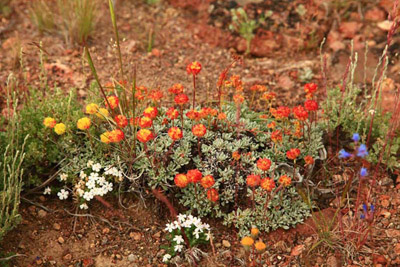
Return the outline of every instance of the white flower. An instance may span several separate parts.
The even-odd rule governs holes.
[[[174,249],[175,251],[180,252],[181,252],[182,248],[183,250],[183,245],[176,245]]]
[[[106,193],[110,191],[110,193],[113,189],[113,185],[110,181],[109,183],[105,183],[103,186],[103,189]]]
[[[186,219],[186,215],[184,214],[180,214],[177,216],[180,223],[181,223]]]
[[[181,227],[178,221],[174,221],[175,229],[181,229]]]
[[[85,192],[83,195],[83,198],[88,201],[91,201],[89,200],[93,199],[94,196],[92,192],[90,190],[89,192]]]
[[[169,261],[170,258],[171,260],[171,255],[170,254],[166,254],[163,256],[163,260],[161,261],[165,262]]]
[[[79,188],[76,190],[76,191],[79,197],[82,197],[85,192],[83,192],[85,191]]]
[[[102,167],[100,163],[95,163],[97,164],[92,165],[92,170],[96,172],[99,172],[100,171]]]
[[[196,228],[193,233],[197,240],[198,238],[199,240],[199,236],[202,231],[202,229],[198,228]]]
[[[184,221],[182,224],[182,226],[186,228],[190,228],[192,225],[192,221],[188,219],[189,220]]]
[[[92,179],[88,179],[90,180],[86,183],[86,187],[90,189],[91,189],[95,188],[96,184],[95,186],[95,181]]]
[[[43,193],[45,195],[50,195],[51,193],[51,188],[50,187],[46,187]]]
[[[87,163],[87,167],[89,168],[95,163],[91,160],[89,160]]]
[[[68,177],[68,175],[64,173],[60,175],[60,180],[62,181],[66,181]]]
[[[370,112],[369,113],[372,115],[376,112],[374,111],[376,110],[372,109],[368,111]]]
[[[106,179],[102,176],[97,179],[97,183],[102,186],[105,184],[106,184]]]
[[[210,225],[206,223],[204,225],[203,223],[203,228],[207,230],[210,230]]]
[[[172,232],[175,228],[174,224],[172,223],[168,223],[167,225],[166,223],[166,227],[165,230],[169,232]]]
[[[61,189],[61,191],[57,193],[58,196],[60,200],[63,200],[68,198],[69,192],[63,189]]]
[[[84,203],[80,205],[80,209],[86,209],[84,210],[88,209],[88,205],[85,203]]]
[[[178,235],[174,237],[173,241],[175,241],[178,245],[184,242],[184,238],[183,240],[182,236]]]
[[[206,240],[209,240],[211,236],[210,230],[207,234],[206,232]]]
[[[81,171],[79,175],[80,178],[83,179],[87,177],[86,173],[83,171]]]

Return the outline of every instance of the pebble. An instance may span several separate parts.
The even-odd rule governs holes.
[[[137,261],[138,260],[138,256],[133,254],[129,254],[128,257],[128,261],[133,262],[133,261]]]
[[[43,218],[47,216],[47,212],[43,210],[39,210],[38,215],[39,218]]]
[[[223,246],[227,248],[230,248],[231,246],[230,242],[226,240],[223,240],[222,243]]]
[[[72,255],[71,254],[67,254],[62,258],[65,260],[70,261],[72,259]]]
[[[53,227],[55,230],[60,230],[61,226],[59,225],[61,224],[55,223],[54,222]]]
[[[58,241],[61,245],[62,244],[65,242],[64,238],[60,236],[58,239]]]

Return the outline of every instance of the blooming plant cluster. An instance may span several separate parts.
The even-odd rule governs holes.
[[[266,263],[262,261],[262,256],[266,250],[267,246],[266,245],[262,240],[261,238],[258,238],[260,233],[258,229],[256,227],[252,227],[250,230],[251,235],[249,236],[244,236],[241,240],[240,242],[244,249],[245,249],[246,255],[246,260],[249,265],[250,266],[254,266],[254,264],[258,264],[261,266]]]
[[[186,249],[189,249],[198,246],[202,244],[208,244],[210,241],[211,234],[209,225],[205,223],[202,223],[201,219],[195,217],[190,214],[189,215],[183,214],[179,214],[176,221],[166,224],[165,232],[167,230],[167,239],[170,243],[170,247],[164,247],[167,252],[163,257],[163,262],[170,262],[172,259],[174,257],[180,253],[185,253]]]

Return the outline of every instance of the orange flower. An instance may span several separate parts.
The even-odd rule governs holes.
[[[171,127],[168,131],[168,135],[169,135],[171,139],[175,141],[181,139],[183,136],[181,129],[177,127]]]
[[[179,114],[178,110],[177,110],[173,107],[171,107],[167,110],[166,115],[167,115],[169,119],[173,120],[177,118],[178,118]]]
[[[310,111],[314,111],[318,110],[318,103],[316,101],[312,100],[306,100],[304,104],[306,110]]]
[[[219,195],[217,190],[213,188],[212,188],[208,190],[207,193],[207,199],[208,199],[213,202],[217,202],[219,198]]]
[[[253,238],[256,238],[257,237],[259,233],[259,229],[254,227],[252,227],[250,231],[251,234]]]
[[[175,184],[179,187],[182,188],[186,187],[189,183],[189,181],[186,175],[184,174],[177,174],[174,179]]]
[[[268,93],[264,93],[261,97],[262,100],[269,101],[274,100],[276,97],[276,93],[272,92],[266,92]]]
[[[190,170],[187,172],[187,176],[190,182],[197,183],[200,181],[201,181],[202,177],[202,173],[197,169],[192,169],[194,170]]]
[[[261,180],[261,188],[269,192],[271,192],[276,186],[274,180],[268,177]]]
[[[186,104],[189,100],[188,96],[186,94],[182,93],[177,95],[176,95],[174,99],[175,103],[181,105]]]
[[[260,170],[264,171],[268,171],[270,169],[271,165],[271,160],[264,158],[262,158],[257,161],[257,166]]]
[[[291,149],[288,151],[286,153],[288,159],[295,160],[300,154],[300,149],[296,148],[292,148],[294,149]]]
[[[111,143],[110,136],[110,132],[107,131],[100,135],[100,138],[101,142],[108,144]]]
[[[90,128],[91,124],[91,120],[87,117],[84,117],[80,119],[77,122],[77,128],[81,130],[86,130]]]
[[[124,136],[124,134],[120,129],[116,129],[112,131],[111,131],[109,135],[109,138],[110,142],[117,143],[123,140]]]
[[[254,242],[253,238],[249,237],[243,237],[241,241],[241,244],[246,247],[249,247],[253,245],[254,243]]]
[[[153,119],[157,116],[158,112],[157,108],[155,107],[147,107],[143,112],[143,116],[147,117],[151,119]]]
[[[259,185],[260,183],[260,176],[258,175],[248,175],[246,181],[247,185],[250,187],[255,187]]]
[[[118,127],[123,128],[124,128],[128,125],[128,121],[126,117],[123,115],[117,115],[114,119]]]
[[[55,119],[50,117],[46,117],[43,121],[44,126],[48,128],[54,128],[54,127],[57,123]]]
[[[141,118],[137,117],[134,119],[135,118],[130,118],[129,123],[134,126],[140,125],[139,124],[140,119]]]
[[[202,124],[197,124],[192,127],[192,132],[195,136],[199,137],[203,137],[206,133],[207,131],[206,127]]]
[[[244,96],[240,94],[237,94],[233,96],[233,99],[236,104],[240,104],[244,102]]]
[[[304,158],[306,165],[312,165],[314,162],[314,160],[312,156],[308,155],[304,157]]]
[[[281,119],[288,118],[290,114],[290,108],[285,106],[281,106],[276,109],[272,108],[270,110],[271,114],[277,119]]]
[[[276,122],[274,121],[270,122],[272,123],[267,124],[267,127],[271,129],[274,129],[276,126]]]
[[[152,139],[154,138],[154,136],[152,132],[150,130],[146,129],[140,129],[137,134],[137,138],[140,142],[145,143],[146,143]]]
[[[308,113],[306,109],[302,106],[300,105],[298,106],[293,108],[293,111],[295,118],[301,121],[305,121],[308,117]]]
[[[314,83],[308,83],[304,85],[304,91],[308,94],[312,94],[316,91],[318,86]]]
[[[275,131],[271,133],[271,138],[273,142],[281,142],[282,140],[282,132],[279,130],[275,130]]]
[[[242,81],[240,80],[240,76],[236,75],[232,75],[230,78],[230,80],[232,83],[234,87],[239,87],[243,85]]]
[[[291,183],[291,177],[290,177],[286,175],[282,175],[279,179],[278,182],[284,186],[285,187],[289,186]]]
[[[107,97],[107,101],[106,100],[105,103],[108,108],[108,106],[107,102],[108,100],[109,105],[110,103],[110,108],[112,109],[116,109],[114,108],[118,107],[119,103],[119,100],[117,96],[110,96],[108,97]]]
[[[161,100],[163,96],[163,92],[160,90],[152,90],[149,95],[148,97],[155,102],[159,101]]]
[[[235,151],[232,153],[232,157],[233,159],[238,161],[241,157],[240,153],[237,151]]]
[[[136,87],[135,98],[138,100],[143,100],[147,94],[147,88],[143,86],[138,86],[140,87]]]
[[[217,118],[219,119],[217,120],[226,120],[227,116],[225,113],[221,112],[222,113],[219,113]]]
[[[249,89],[252,91],[256,91],[263,92],[267,90],[266,86],[260,85],[254,85]]]
[[[189,110],[186,114],[187,117],[192,120],[198,120],[199,118],[199,112],[196,111],[196,110],[190,109],[192,110]]]
[[[255,243],[255,249],[258,250],[256,251],[260,253],[264,251],[265,251],[266,247],[266,244],[264,243],[265,242],[259,241]]]
[[[204,176],[200,181],[201,186],[206,189],[210,188],[211,187],[215,184],[215,179],[210,175],[206,175],[208,176]]]
[[[152,119],[151,119],[148,117],[142,117],[140,118],[138,123],[141,128],[148,128],[152,127],[153,122]]]
[[[170,89],[169,87],[168,92],[174,94],[179,94],[183,93],[184,89],[183,85],[178,83],[179,84],[174,84]]]
[[[200,63],[196,61],[195,61],[191,63],[187,66],[187,68],[186,69],[188,74],[196,75],[200,72],[202,67]]]

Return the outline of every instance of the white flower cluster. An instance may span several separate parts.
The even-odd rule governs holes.
[[[166,224],[165,230],[171,233],[176,229],[180,230],[183,228],[192,228],[194,225],[193,236],[197,239],[199,239],[201,234],[205,234],[206,240],[210,240],[210,228],[209,224],[202,223],[200,219],[191,215],[180,214],[177,216],[179,220]],[[173,240],[176,244],[173,249],[177,252],[181,252],[184,247],[184,238],[178,234],[174,236]],[[163,262],[167,262],[171,259],[171,255],[166,253],[163,257]]]

